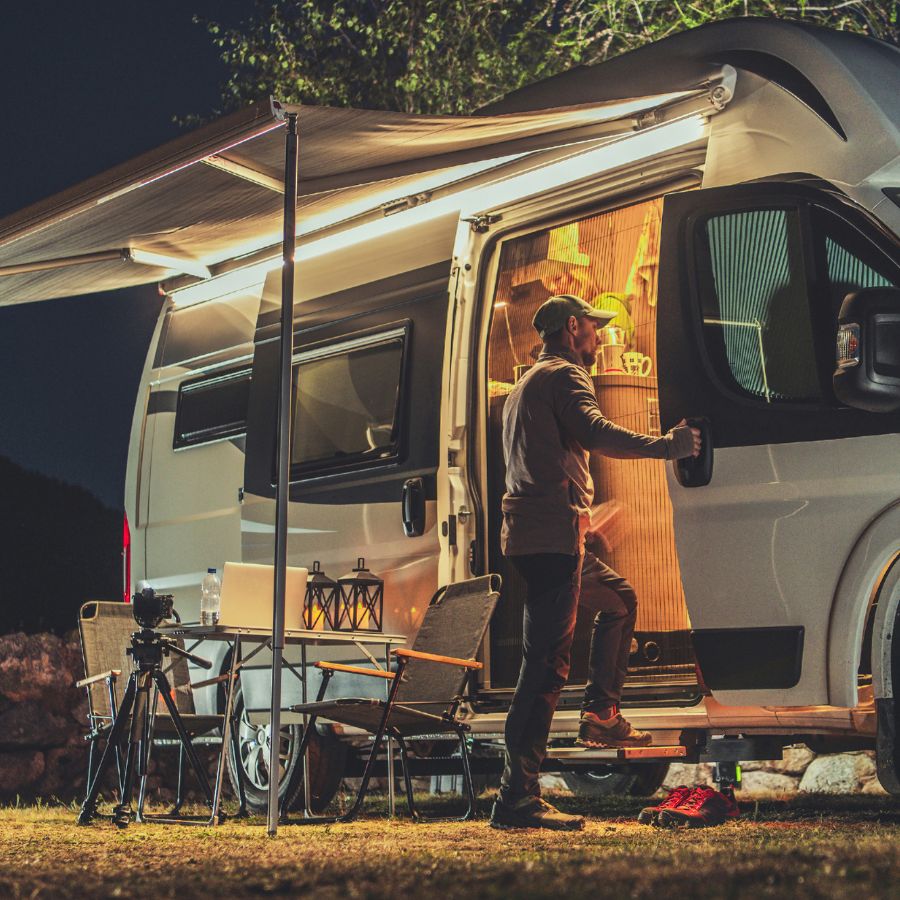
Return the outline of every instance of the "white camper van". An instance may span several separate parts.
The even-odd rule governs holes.
[[[300,108],[301,176],[294,332],[294,432],[288,538],[288,562],[343,576],[360,556],[385,582],[384,629],[412,636],[437,585],[495,571],[503,576],[503,593],[483,648],[484,668],[464,707],[486,771],[500,758],[504,719],[521,661],[522,585],[498,550],[504,471],[499,429],[505,396],[538,351],[531,315],[550,294],[568,291],[611,311],[627,357],[600,358],[593,381],[606,416],[639,432],[661,434],[684,416],[702,423],[705,453],[695,464],[594,458],[597,499],[610,514],[608,562],[636,586],[640,608],[625,697],[629,719],[663,745],[685,746],[688,758],[721,761],[779,757],[783,746],[802,740],[818,750],[877,746],[881,783],[900,793],[893,678],[900,670],[900,643],[893,641],[900,591],[900,249],[900,50],[859,37],[775,21],[737,20],[688,32],[598,66],[583,67],[519,91],[469,119]],[[264,104],[214,124],[0,225],[0,288],[7,299],[32,300],[160,279],[167,298],[148,356],[134,417],[125,498],[131,545],[126,587],[142,578],[174,594],[183,619],[196,619],[206,567],[272,561],[279,314],[282,122]],[[565,753],[576,734],[593,610],[587,594],[579,611],[571,675],[552,726],[553,765],[575,790],[654,789],[665,775],[665,758],[628,769]],[[243,670],[239,703],[242,771],[259,803],[268,779],[260,741],[268,711],[268,669]],[[323,727],[310,774],[323,798],[354,765],[360,734]],[[296,789],[298,723],[284,728],[285,790]],[[419,748],[435,773],[450,764],[433,744]],[[373,688],[334,678],[337,695]],[[220,702],[210,687],[198,693],[198,706]]]

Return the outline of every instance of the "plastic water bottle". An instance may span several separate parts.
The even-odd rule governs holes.
[[[203,579],[201,589],[200,625],[216,625],[219,619],[220,609],[221,581],[215,568],[209,568],[207,574]]]

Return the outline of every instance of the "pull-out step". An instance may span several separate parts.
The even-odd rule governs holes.
[[[577,761],[586,760],[600,760],[609,762],[622,761],[657,760],[683,758],[687,756],[687,749],[683,746],[671,745],[673,746],[656,746],[609,748],[590,748],[577,746],[565,747],[552,747],[548,749],[548,757],[556,759]]]

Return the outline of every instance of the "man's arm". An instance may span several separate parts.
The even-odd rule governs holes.
[[[586,373],[574,366],[567,366],[555,373],[552,384],[554,412],[564,431],[586,449],[598,451],[605,455],[621,458],[651,458],[678,459],[693,455],[695,447],[692,429],[685,425],[679,425],[662,437],[656,438],[629,430],[613,423],[604,417],[598,406],[592,385]]]

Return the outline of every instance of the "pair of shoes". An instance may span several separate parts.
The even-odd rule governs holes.
[[[645,825],[657,825],[660,813],[664,810],[673,809],[679,807],[695,789],[684,785],[680,785],[671,790],[665,799],[657,805],[643,808],[638,815],[638,823]]]
[[[500,829],[521,828],[541,828],[553,830],[578,831],[584,828],[585,821],[583,816],[565,814],[540,797],[529,797],[512,806],[503,803],[498,797],[494,802],[489,826]]]
[[[733,797],[722,793],[707,786],[700,786],[693,789],[677,788],[656,809],[655,819],[653,823],[661,827],[707,827],[721,824],[730,819],[739,818],[739,809]],[[674,797],[676,792],[687,790],[687,794],[678,802]],[[642,817],[647,812],[654,808],[648,808],[640,813]]]
[[[595,713],[584,711],[581,715],[578,736],[576,740],[577,745],[590,748],[606,748],[640,746],[646,746],[652,743],[652,733],[637,730],[619,713],[607,720],[600,719]]]

